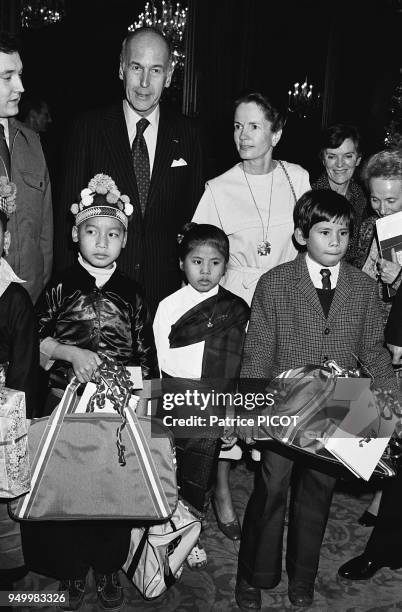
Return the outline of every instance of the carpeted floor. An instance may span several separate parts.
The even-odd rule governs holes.
[[[317,581],[314,603],[309,610],[339,612],[387,612],[391,610],[402,610],[402,569],[395,571],[385,568],[381,570],[369,581],[358,583],[338,579],[336,573],[340,564],[361,552],[371,531],[358,525],[357,520],[370,501],[370,494],[364,486],[348,485],[340,483],[336,490],[321,555],[320,569]],[[206,569],[199,571],[191,571],[185,567],[181,580],[162,597],[152,602],[145,602],[122,574],[122,581],[126,588],[127,602],[122,612],[134,610],[138,612],[229,612],[238,610],[234,598],[234,588],[238,546],[226,538],[218,529],[211,511],[208,524],[203,536],[203,541],[210,560]],[[242,462],[232,472],[231,477],[234,503],[241,518],[252,487],[254,475],[250,468]],[[284,571],[282,582],[275,589],[263,591],[263,612],[294,610],[287,597],[287,579]],[[57,589],[57,583],[47,578],[31,573],[16,586],[23,590],[53,591]],[[82,610],[86,612],[99,612],[100,608],[95,594],[92,575],[87,584],[87,592]],[[40,608],[46,612],[57,611],[55,607]],[[19,610],[25,612],[30,608],[24,607]]]

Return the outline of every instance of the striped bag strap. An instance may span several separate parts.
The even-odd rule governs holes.
[[[29,518],[29,514],[38,492],[49,460],[58,436],[63,421],[66,414],[72,411],[75,402],[77,391],[81,383],[74,377],[66,388],[60,403],[49,418],[48,422],[40,441],[31,465],[31,487],[29,492],[19,500],[17,507],[14,513],[15,517],[21,519]]]
[[[297,199],[297,198],[294,187],[291,180],[290,176],[284,164],[281,160],[278,160],[278,162],[280,166],[285,174],[289,183],[294,199],[296,205]]]
[[[129,405],[126,409],[126,416],[129,427],[128,432],[138,459],[143,477],[146,484],[155,509],[158,513],[161,519],[166,518],[171,515],[171,509],[167,499],[154,461],[145,435],[134,410]]]

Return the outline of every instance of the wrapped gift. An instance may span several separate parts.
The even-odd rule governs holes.
[[[0,391],[0,498],[12,498],[17,497],[29,491],[30,487],[30,477],[25,402],[25,396],[24,392],[3,387]]]

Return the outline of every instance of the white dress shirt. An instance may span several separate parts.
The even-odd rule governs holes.
[[[147,146],[150,166],[150,172],[152,176],[152,173],[155,156],[159,119],[160,114],[159,105],[158,105],[151,114],[145,117],[151,124],[144,130],[144,138]],[[130,144],[131,148],[136,135],[136,125],[140,119],[144,118],[133,110],[128,103],[126,99],[123,102],[123,108],[128,134]]]
[[[331,273],[330,277],[331,285],[331,289],[334,289],[336,287],[339,274],[340,262],[335,266],[324,266],[316,262],[306,253],[306,262],[309,274],[315,288],[322,289],[322,276],[320,272],[323,269],[328,269]]]
[[[3,124],[4,128],[4,132],[6,141],[8,146],[8,148],[10,148],[9,137],[9,130],[8,119],[6,118],[0,118],[0,123]]]

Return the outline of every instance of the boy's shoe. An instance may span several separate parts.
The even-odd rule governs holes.
[[[86,581],[86,577],[82,579],[64,580],[60,581],[58,591],[63,591],[67,592],[68,596],[68,603],[58,603],[60,609],[67,611],[74,611],[78,610],[81,606],[83,602],[85,594]]]
[[[246,580],[240,576],[239,572],[236,579],[235,594],[235,599],[238,606],[242,612],[259,611],[261,608],[261,592],[260,588],[254,587],[248,584]]]
[[[288,596],[291,603],[296,606],[301,607],[307,607],[312,605],[314,597],[314,583],[295,580],[297,581],[289,581],[288,590]]]
[[[113,610],[119,610],[124,603],[124,592],[119,580],[117,572],[114,572],[110,574],[101,574],[95,573],[95,579],[98,598],[103,608],[110,611]]]

